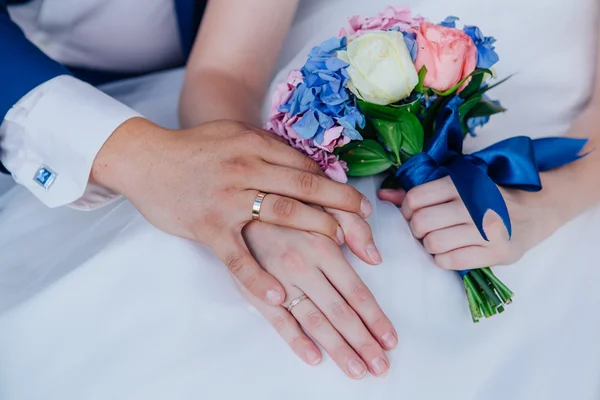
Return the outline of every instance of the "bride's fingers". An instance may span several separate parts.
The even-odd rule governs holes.
[[[402,189],[382,189],[378,191],[378,196],[380,200],[390,202],[395,205],[399,207],[401,206],[404,199],[406,195],[406,191]]]
[[[373,337],[379,342],[381,346],[387,350],[392,350],[398,345],[398,338],[397,333],[389,319],[380,307],[371,292],[351,266],[342,258],[339,262],[323,263],[321,269],[325,274],[328,280],[333,285],[360,317]]]
[[[378,341],[376,341],[356,312],[336,290],[322,273],[318,271],[318,274],[312,274],[309,278],[310,282],[300,287],[319,308],[339,333],[343,336],[346,341],[361,357],[369,367],[372,373],[377,376],[384,375],[389,369],[389,363],[385,354]]]
[[[448,202],[460,197],[450,177],[446,177],[441,179],[435,180],[416,187],[407,192],[401,206],[401,211],[404,217],[410,220],[415,212],[419,209]]]
[[[458,249],[471,246],[485,246],[487,242],[484,240],[479,232],[473,224],[463,224],[447,228],[445,228],[431,232],[423,238],[423,246],[430,254],[434,255],[446,253]]]
[[[449,270],[462,270],[483,268],[492,265],[498,265],[501,261],[501,252],[495,252],[483,246],[469,246],[434,256],[434,260],[439,267]]]
[[[361,379],[367,374],[367,368],[365,364],[357,354],[348,344],[316,305],[309,299],[301,302],[294,307],[291,312],[294,316],[307,331],[325,350],[342,370],[350,377],[354,379]]]
[[[273,305],[279,305],[285,300],[285,292],[281,284],[271,275],[261,268],[249,251],[240,233],[228,237],[220,237],[218,241],[211,246],[216,254],[226,265],[232,275],[251,293],[255,296]]]
[[[362,260],[367,263],[374,265],[382,264],[382,257],[374,241],[370,225],[361,217],[353,213],[328,208],[325,210],[336,219],[340,226],[343,232],[345,240],[352,252]]]
[[[335,218],[329,214],[323,211],[290,198],[273,194],[267,194],[264,198],[260,210],[260,220],[263,222],[292,228],[309,232],[320,233],[334,240],[339,245],[344,244],[344,236],[343,232]],[[245,204],[251,204],[257,196],[257,191],[247,191],[247,199],[243,200]],[[249,217],[247,214],[242,217]]]
[[[279,306],[271,306],[261,301],[250,293],[244,287],[240,286],[242,293],[251,304],[263,315],[298,356],[304,361],[310,365],[316,365],[320,363],[322,359],[321,352],[311,339],[306,335],[295,318],[284,308]]]
[[[414,213],[410,222],[410,228],[413,235],[418,239],[422,239],[430,233],[437,230],[471,222],[471,218],[463,202],[459,200],[455,200],[448,203],[422,208],[418,210]]]

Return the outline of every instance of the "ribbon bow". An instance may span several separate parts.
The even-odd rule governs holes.
[[[510,237],[512,233],[511,223],[508,210],[498,186],[534,192],[542,189],[539,173],[566,165],[583,157],[580,153],[587,143],[587,139],[555,138],[533,139],[523,136],[509,138],[475,153],[469,154],[462,154],[464,136],[460,120],[459,107],[464,101],[457,95],[441,109],[437,120],[435,133],[424,152],[417,154],[401,166],[397,172],[397,178],[404,189],[408,191],[414,187],[449,175],[483,239],[488,240],[483,228],[483,219],[486,212],[491,210],[498,214],[506,227]]]

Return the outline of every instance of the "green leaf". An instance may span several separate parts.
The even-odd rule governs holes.
[[[477,94],[481,89],[483,82],[485,78],[485,74],[481,74],[472,78],[471,82],[470,82],[464,90],[460,93],[460,97],[464,99],[468,99],[472,96]]]
[[[434,93],[435,93],[439,96],[445,97],[453,94],[471,78],[479,75],[486,74],[493,76],[492,70],[480,68],[473,71],[473,72],[463,79],[453,87],[443,92],[440,92],[432,89]]]
[[[399,105],[390,105],[384,106],[366,102],[361,100],[357,100],[358,107],[362,114],[371,119],[380,119],[388,121],[397,121],[400,115],[404,112],[410,112],[417,115],[421,110],[420,99],[417,99],[410,103]]]
[[[480,94],[482,94],[502,84],[507,81],[515,75],[509,75],[509,76],[487,87],[480,91]]]
[[[421,152],[423,148],[424,140],[424,129],[419,119],[414,115],[407,112],[404,115],[402,120],[398,122],[399,128],[402,134],[402,141],[400,150],[411,155],[411,156]]]
[[[372,161],[354,162],[346,162],[349,169],[347,175],[349,176],[360,177],[376,175],[385,171],[390,168],[394,164],[388,160],[370,160]]]
[[[478,117],[485,116],[490,116],[496,114],[501,113],[506,111],[506,109],[500,105],[495,103],[492,101],[485,99],[481,99],[478,103],[474,105],[467,115],[468,118]]]
[[[383,160],[392,162],[390,156],[380,143],[374,140],[368,139],[370,140],[355,141],[343,147],[339,155],[342,160],[349,162],[355,162],[378,161]]]
[[[473,96],[468,100],[464,102],[460,107],[459,105],[459,111],[460,121],[464,135],[468,134],[469,130],[467,122],[470,117],[469,114],[474,107],[482,100],[482,95],[477,95]]]
[[[391,151],[394,155],[396,164],[399,165],[400,163],[400,159],[399,152],[402,144],[403,138],[401,127],[401,122],[395,121],[397,122],[388,121],[377,119],[372,119],[371,121],[377,132],[379,137],[381,138],[384,143]]]
[[[380,173],[391,167],[393,163],[388,154],[381,144],[373,140],[365,140],[358,142],[351,142],[352,146],[345,146],[346,151],[340,154],[340,158],[347,163],[349,169],[348,176],[368,176]]]
[[[435,125],[435,121],[438,115],[439,111],[443,106],[449,99],[448,97],[438,97],[430,107],[423,121],[423,126],[425,134],[425,139],[429,140],[433,135]]]
[[[427,69],[424,65],[419,72],[418,75],[419,78],[418,83],[414,90],[417,92],[422,94],[426,92],[428,89],[424,87],[424,81],[427,73]]]
[[[472,97],[461,105],[459,107],[459,113],[461,121],[465,120],[470,112],[472,111],[474,107],[482,101],[482,95],[477,95]]]

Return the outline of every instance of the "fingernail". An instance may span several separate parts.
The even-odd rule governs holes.
[[[273,290],[269,290],[267,293],[267,297],[270,303],[274,305],[279,305],[283,300],[281,294],[277,291]]]
[[[363,196],[361,203],[361,211],[364,217],[367,217],[371,215],[372,211],[372,206],[370,202],[367,198]]]
[[[344,244],[345,240],[344,234],[343,231],[339,225],[337,228],[337,236],[338,244],[340,245]]]
[[[348,368],[350,373],[354,378],[359,379],[365,376],[367,372],[365,365],[361,362],[355,359],[351,359],[348,364]]]
[[[317,365],[321,360],[321,358],[318,352],[317,352],[313,349],[308,349],[305,354],[306,359],[310,365]]]
[[[381,376],[386,374],[388,370],[388,364],[383,358],[379,357],[372,361],[372,366],[374,374],[378,376]]]
[[[366,246],[366,251],[369,257],[373,263],[379,264],[382,262],[382,258],[380,253],[377,248],[374,244],[370,244]]]
[[[392,333],[390,332],[383,334],[382,339],[383,343],[387,350],[388,349],[392,349],[396,347],[398,342],[396,336]]]

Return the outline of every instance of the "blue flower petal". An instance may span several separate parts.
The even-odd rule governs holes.
[[[316,117],[315,118],[315,113],[311,111],[306,113],[300,120],[293,125],[294,130],[298,133],[298,135],[304,139],[310,139],[314,137],[317,133],[319,129],[319,123]]]
[[[296,87],[292,95],[286,104],[280,106],[279,110],[288,113],[292,116],[302,115],[301,119],[293,126],[297,133],[304,139],[311,139],[318,143],[322,143],[324,132],[337,124],[344,127],[343,134],[354,140],[363,140],[357,128],[365,128],[365,117],[360,112],[357,107],[355,98],[346,86],[350,79],[346,69],[349,64],[337,58],[337,52],[346,48],[347,43],[346,38],[332,38],[311,50],[309,57],[302,69],[303,82]]]
[[[414,32],[403,32],[404,40],[407,47],[410,53],[413,63],[415,62],[418,54],[418,47],[416,39],[416,33]]]
[[[485,37],[481,31],[477,26],[465,26],[464,29],[465,33],[471,37],[475,44],[478,51],[478,57],[477,68],[489,68],[496,64],[499,60],[499,56],[495,51],[495,46],[493,45],[496,41],[496,39],[492,37]]]
[[[460,20],[459,19],[458,17],[452,16],[448,16],[445,20],[440,23],[439,25],[449,28],[456,28],[456,21]]]

